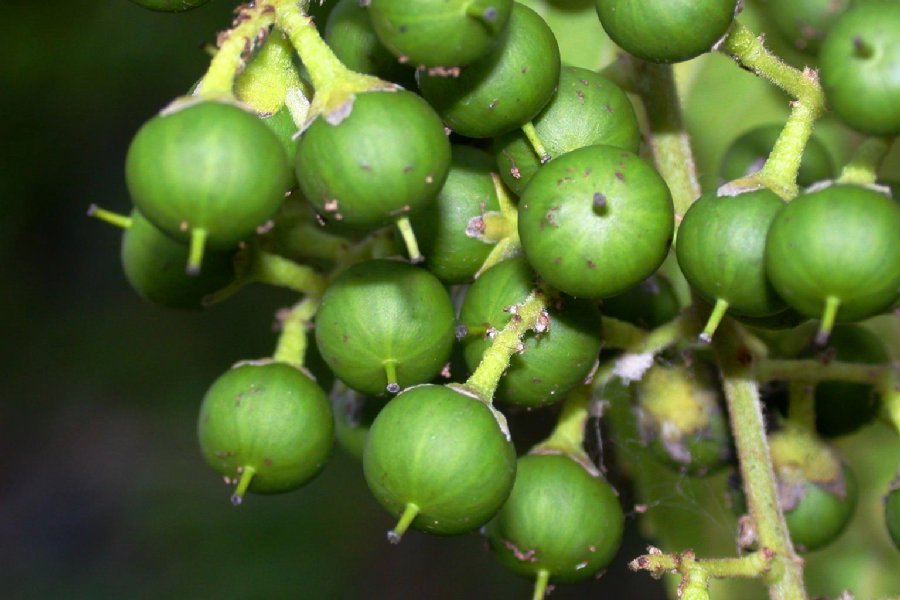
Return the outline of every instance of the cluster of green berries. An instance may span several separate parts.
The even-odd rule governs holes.
[[[225,99],[204,95],[204,85],[147,122],[133,139],[126,161],[127,185],[136,208],[126,219],[95,208],[95,214],[126,227],[121,255],[128,281],[145,299],[168,307],[199,308],[252,281],[287,283],[309,300],[295,350],[234,366],[211,385],[200,410],[198,433],[206,461],[236,487],[235,494],[287,492],[308,482],[325,466],[335,440],[362,459],[366,479],[376,499],[398,519],[393,542],[408,528],[449,536],[483,528],[502,563],[544,585],[590,577],[609,564],[621,540],[624,517],[615,491],[580,448],[540,444],[517,460],[509,426],[493,400],[510,410],[546,407],[577,396],[602,359],[604,315],[646,330],[670,322],[681,310],[672,283],[658,271],[673,247],[677,222],[669,186],[642,152],[638,119],[626,92],[596,72],[562,65],[555,34],[534,10],[511,0],[339,0],[323,25],[330,61],[371,77],[338,76],[314,91],[311,113],[283,100],[262,110],[250,92]],[[880,188],[834,183],[830,158],[814,139],[807,147],[799,183],[812,186],[789,203],[766,188],[733,196],[703,195],[682,218],[674,246],[680,271],[697,294],[714,306],[700,340],[709,342],[725,312],[755,329],[772,330],[820,319],[819,344],[826,344],[835,322],[857,321],[891,310],[900,295],[900,205]],[[665,464],[694,477],[731,465],[734,458],[719,377],[701,343],[689,355],[650,367],[637,385],[634,409],[643,441]],[[847,10],[821,44],[822,77],[830,104],[849,125],[878,136],[900,133],[900,87],[895,60],[900,49],[899,5],[881,2]],[[627,52],[648,62],[686,61],[712,49],[732,26],[737,0],[597,0],[597,13],[609,36]],[[771,439],[776,472],[795,493],[783,507],[796,542],[811,550],[834,538],[850,516],[856,493],[852,473],[815,437],[791,444],[788,429]],[[878,400],[870,386],[828,382],[816,390],[817,427],[823,435],[845,434],[875,417]],[[767,128],[744,135],[727,154],[721,174],[731,181],[759,169],[780,130]],[[881,363],[887,359],[883,346],[855,325],[839,325],[829,340],[840,360]],[[489,372],[499,333],[515,327],[533,298],[544,306],[486,389],[465,375]],[[835,532],[813,531],[809,514],[833,504]],[[140,1],[152,9],[179,11],[204,2]],[[247,72],[269,46],[288,43],[276,24]],[[300,90],[310,91],[304,72],[288,60]],[[845,115],[847,97],[870,104]],[[305,65],[313,81],[321,82],[312,62]],[[859,416],[852,425],[839,417],[849,411]]]

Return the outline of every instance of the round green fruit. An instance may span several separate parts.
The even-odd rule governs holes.
[[[584,467],[566,455],[530,454],[519,459],[514,488],[502,509],[487,526],[487,537],[491,548],[504,566],[523,576],[561,582],[575,582],[591,578],[610,563],[621,543],[624,526],[624,515],[615,491],[602,477],[587,472]]]
[[[560,296],[557,300],[548,302],[549,330],[543,333],[531,335],[524,339],[524,352],[513,355],[497,389],[498,399],[507,404],[529,407],[548,405],[558,402],[566,393],[584,380],[594,366],[602,344],[602,322],[600,312],[592,302]],[[512,317],[508,307],[523,302],[536,285],[536,277],[524,258],[518,257],[501,262],[484,272],[470,287],[464,299],[460,312],[460,322],[470,333],[464,341],[464,356],[469,369],[474,372],[491,343],[489,332],[502,330]]]
[[[874,136],[894,136],[900,133],[900,4],[892,0],[857,3],[837,20],[823,42],[819,55],[821,82],[830,106],[844,122],[858,131]]]
[[[220,376],[207,391],[201,406],[197,430],[203,456],[212,468],[238,485],[232,502],[239,504],[244,491],[267,494],[290,491],[309,481],[321,471],[332,451],[334,435],[333,418],[327,397],[320,387],[300,370],[287,364],[268,361],[239,364]]]
[[[702,335],[705,339],[709,339],[726,309],[750,317],[772,316],[786,309],[786,305],[778,296],[768,280],[765,265],[766,238],[770,225],[786,203],[771,190],[763,189],[734,196],[719,197],[714,194],[706,194],[693,203],[684,216],[677,235],[676,254],[681,270],[688,282],[706,299],[715,303],[716,307]]]
[[[851,4],[853,0],[766,0],[764,16],[774,25],[779,34],[796,49],[810,56],[816,56],[823,39],[833,24]]]
[[[640,143],[637,120],[632,105],[623,91],[612,82],[590,70],[573,67],[562,67],[558,89],[550,101],[532,121],[536,132],[549,156],[556,157],[573,150],[590,145],[602,144],[619,147],[637,153]],[[494,140],[494,150],[502,179],[516,195],[521,195],[536,171],[541,167],[543,157],[538,156],[522,131],[513,131]]]
[[[423,385],[408,389],[390,401],[377,416],[370,429],[363,458],[364,473],[370,489],[378,501],[392,514],[401,519],[388,537],[396,543],[407,527],[435,534],[448,535],[460,534],[477,529],[497,513],[510,493],[515,479],[516,461],[514,448],[493,409],[481,400],[445,386]]]
[[[151,223],[137,210],[132,210],[129,224],[122,238],[121,261],[126,278],[138,295],[152,303],[172,308],[198,309],[202,307],[204,298],[232,282],[234,275],[233,252],[213,252],[207,253],[203,271],[194,277],[184,272],[189,253],[188,246],[168,236]]]
[[[370,10],[360,4],[359,0],[341,0],[336,3],[328,18],[325,30],[325,40],[340,61],[349,68],[357,72],[369,74],[397,83],[408,89],[416,89],[415,70],[408,65],[403,64],[378,39],[370,18]]]
[[[490,138],[519,128],[535,117],[551,98],[559,81],[560,59],[558,44],[550,28],[536,12],[519,3],[514,3],[509,23],[494,48],[483,58],[463,69],[457,75],[425,70],[418,71],[419,87],[423,95],[452,130],[463,136],[475,138]]]
[[[391,260],[371,260],[357,264],[343,272],[326,290],[316,318],[316,341],[324,359],[335,374],[349,386],[365,394],[382,396],[386,391],[395,393],[408,386],[429,381],[439,373],[449,358],[455,338],[455,312],[449,296],[439,280],[426,270],[404,263]]]
[[[822,333],[819,342],[824,342],[833,321],[854,321],[873,316],[890,307],[900,294],[900,204],[880,193],[867,188],[849,185],[833,185],[821,190],[800,195],[784,207],[772,222],[766,244],[766,269],[770,280],[778,295],[789,305],[806,316],[823,318]]]
[[[567,294],[578,297],[603,298],[623,292],[653,274],[663,262],[670,248],[674,227],[674,210],[669,190],[661,176],[646,162],[631,152],[610,146],[590,146],[567,153],[543,166],[534,177],[519,202],[519,233],[525,256],[544,281]]]
[[[513,0],[371,0],[368,7],[372,25],[382,43],[397,56],[414,65],[433,67],[450,67],[463,66],[476,61],[485,55],[496,42],[508,23],[514,4]]]
[[[603,314],[632,324],[645,329],[653,329],[674,319],[680,313],[680,305],[674,288],[668,278],[660,274],[655,274],[620,294],[603,299],[600,307]]]
[[[783,124],[771,124],[756,127],[742,134],[734,140],[724,154],[719,171],[723,181],[730,181],[751,175],[763,167],[783,128]],[[836,175],[834,163],[828,150],[818,137],[812,136],[804,148],[797,180],[799,186],[806,187],[823,180],[832,178]]]
[[[450,146],[442,124],[432,109],[421,97],[406,91],[378,91],[358,94],[348,115],[336,125],[321,117],[313,122],[300,138],[296,161],[296,175],[301,191],[322,216],[356,228],[373,228],[382,226],[432,203],[443,185],[450,167]]]
[[[596,0],[597,14],[605,31],[619,46],[631,54],[651,62],[669,63],[689,60],[709,51],[728,29],[734,17],[737,0]]]
[[[212,101],[197,101],[158,115],[144,125],[131,142],[126,161],[126,181],[134,203],[144,216],[163,231],[179,239],[192,241],[191,258],[188,267],[192,272],[199,271],[203,248],[230,249],[251,235],[277,211],[291,182],[290,171],[281,142],[258,117],[231,104]]]
[[[473,222],[491,212],[499,218],[499,204],[491,173],[496,169],[493,157],[481,150],[472,147],[453,145],[452,150],[452,161],[448,177],[435,202],[410,218],[416,232],[421,250],[425,257],[425,266],[444,283],[457,284],[470,281],[482,265],[494,246],[471,234]]]
[[[193,9],[205,4],[210,0],[132,0],[135,4],[151,10],[162,12],[182,12]]]
[[[816,430],[823,436],[832,437],[851,433],[870,422],[877,416],[880,406],[879,395],[871,385],[838,381],[824,381],[816,386],[815,399]],[[885,364],[890,361],[890,357],[881,338],[865,327],[849,324],[836,326],[828,340],[828,346],[820,352],[824,359],[866,364]]]

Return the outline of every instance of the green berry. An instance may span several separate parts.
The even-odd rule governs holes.
[[[653,329],[674,319],[679,313],[681,307],[673,286],[667,277],[658,273],[651,276],[620,294],[603,299],[600,307],[603,314],[632,324],[645,329]]]
[[[821,190],[800,195],[784,207],[772,222],[766,244],[766,270],[777,293],[789,305],[808,317],[821,317],[823,321],[819,341],[824,343],[834,321],[855,321],[873,316],[889,308],[900,294],[900,243],[896,234],[900,229],[900,204],[872,189],[848,185],[833,185]]]
[[[496,169],[493,157],[483,151],[472,147],[453,145],[452,150],[452,161],[448,177],[435,202],[410,218],[419,239],[419,245],[425,257],[425,266],[443,282],[450,284],[467,283],[481,267],[495,245],[483,241],[473,234],[473,224],[488,211],[499,217],[499,204],[491,173]]]
[[[603,298],[623,292],[653,274],[660,266],[668,253],[674,229],[674,210],[669,190],[661,176],[645,161],[631,152],[610,146],[590,146],[567,153],[543,166],[534,177],[519,202],[519,233],[526,258],[543,280],[559,290],[576,297]]]
[[[191,257],[187,266],[191,272],[199,272],[203,248],[229,249],[250,236],[277,211],[290,184],[290,172],[282,145],[270,129],[254,115],[232,104],[210,101],[200,101],[182,106],[154,117],[142,127],[131,142],[126,161],[126,178],[130,194],[141,213],[156,226],[178,239],[191,241]]]
[[[296,161],[296,175],[302,193],[323,217],[352,227],[368,229],[383,226],[412,212],[425,208],[435,200],[448,174],[450,163],[450,145],[440,121],[428,104],[417,95],[407,91],[358,93],[348,116],[335,125],[320,117],[313,122],[300,138]]]
[[[596,7],[600,21],[607,34],[622,48],[635,56],[651,62],[669,63],[689,60],[711,50],[714,45],[727,31],[734,17],[737,0],[596,0]]]
[[[487,535],[491,548],[504,566],[521,575],[533,578],[546,577],[549,581],[574,582],[591,578],[610,563],[621,543],[624,526],[624,515],[615,491],[601,476],[589,473],[584,467],[568,456],[548,454],[531,454],[518,459],[515,485],[502,509],[487,526]]]
[[[232,502],[239,505],[244,491],[267,494],[290,491],[308,482],[321,471],[333,448],[333,418],[328,400],[321,388],[300,370],[287,364],[268,361],[238,364],[218,378],[207,392],[201,406],[197,430],[201,449],[206,460],[213,469],[238,485]]]
[[[560,59],[558,44],[550,28],[536,12],[519,3],[514,3],[509,23],[497,44],[489,54],[460,71],[457,75],[420,70],[418,75],[421,92],[448,126],[458,134],[474,138],[489,138],[517,129],[535,117],[551,98],[559,81]]]
[[[837,20],[823,42],[819,55],[821,79],[828,103],[838,116],[851,127],[866,134],[878,136],[894,136],[900,133],[900,30],[900,4],[892,0],[857,3]]]
[[[333,372],[349,386],[365,394],[382,396],[386,391],[395,393],[408,386],[426,382],[437,375],[449,358],[455,338],[455,312],[449,296],[439,280],[426,270],[404,263],[391,260],[371,260],[357,264],[343,272],[327,289],[316,318],[316,341],[323,357]]]
[[[408,389],[390,401],[377,416],[370,429],[363,459],[365,477],[371,491],[379,502],[400,521],[388,538],[397,543],[408,526],[421,531],[444,535],[460,534],[477,529],[497,513],[510,493],[515,479],[516,461],[514,448],[498,421],[498,414],[482,400],[445,386],[423,385]]]
[[[519,406],[534,407],[557,403],[570,390],[582,382],[594,366],[600,351],[602,322],[599,310],[592,302],[560,296],[556,302],[551,301],[548,309],[549,329],[545,332],[525,337],[523,352],[513,355],[497,389],[498,399],[505,403]],[[465,358],[470,370],[474,371],[492,342],[490,332],[502,330],[512,317],[509,308],[524,301],[536,284],[536,277],[526,261],[520,257],[503,261],[484,272],[470,287],[464,299],[460,314],[460,321],[470,334],[464,341]]]
[[[590,70],[573,67],[562,67],[558,89],[550,101],[532,121],[536,132],[549,156],[554,157],[585,146],[601,144],[619,147],[637,153],[640,143],[640,135],[636,117],[630,101],[623,91],[612,82]],[[494,149],[501,176],[509,188],[518,195],[522,194],[531,179],[542,163],[522,131],[513,131],[494,140]]]
[[[497,42],[508,23],[514,2],[510,0],[371,0],[368,9],[373,27],[382,43],[396,55],[413,64],[431,67],[452,67],[468,65],[483,57]]]

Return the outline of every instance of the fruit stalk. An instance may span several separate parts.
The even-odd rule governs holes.
[[[197,95],[207,98],[215,97],[234,98],[234,79],[244,67],[252,53],[252,49],[264,40],[274,20],[274,13],[270,5],[262,3],[254,6],[245,5],[238,13],[233,24],[233,28],[220,35],[218,50],[213,57],[207,71],[197,88]]]
[[[279,313],[278,318],[281,324],[281,331],[273,357],[274,361],[283,362],[298,367],[303,367],[308,343],[307,337],[311,324],[320,304],[320,299],[315,296],[303,299],[286,312]]]
[[[890,376],[893,369],[890,364],[878,365],[837,361],[822,362],[814,359],[799,360],[793,359],[760,359],[753,364],[753,373],[756,380],[761,382],[775,380],[802,381],[812,383],[820,381],[831,380],[858,383],[878,384],[887,380]]]
[[[679,98],[671,65],[649,63],[634,59],[636,89],[644,105],[650,131],[650,141],[655,164],[671,192],[675,209],[675,221],[677,226],[690,206],[701,194],[689,138],[684,122]]]
[[[774,553],[772,570],[767,579],[770,597],[774,600],[801,599],[807,597],[803,581],[803,564],[793,547],[779,502],[773,468],[767,440],[758,389],[752,368],[742,359],[750,354],[740,342],[740,337],[733,322],[726,320],[722,325],[722,334],[716,337],[714,347],[724,378],[724,385],[733,435],[749,510],[755,526],[760,546],[769,549]]]
[[[760,577],[769,570],[773,556],[771,551],[763,549],[741,557],[733,558],[721,558],[697,559],[692,551],[688,550],[680,553],[664,554],[659,549],[651,547],[647,554],[638,557],[630,562],[628,566],[632,571],[645,570],[649,572],[655,577],[660,577],[668,573],[677,572],[685,576],[701,571],[706,578],[753,578]]]
[[[855,150],[850,160],[843,168],[837,181],[839,183],[866,185],[875,184],[879,168],[890,151],[893,144],[894,138],[871,137],[863,141]]]
[[[583,448],[585,425],[589,416],[589,405],[591,400],[593,387],[590,383],[577,387],[568,393],[564,399],[562,409],[553,430],[550,435],[530,451],[534,453],[551,452],[561,452],[591,467],[590,471],[595,470]]]
[[[494,332],[492,344],[485,352],[478,366],[466,382],[466,386],[474,391],[487,403],[491,403],[498,384],[501,377],[508,367],[512,356],[523,349],[522,340],[528,330],[534,330],[537,334],[549,330],[550,325],[546,310],[546,294],[540,289],[535,289],[521,304],[513,305],[509,309],[513,316],[501,332]]]
[[[765,47],[763,40],[736,20],[720,45],[719,50],[729,56],[741,66],[766,79],[795,98],[790,115],[765,164],[760,171],[727,187],[724,191],[728,194],[739,193],[741,188],[768,187],[787,201],[798,194],[797,178],[804,149],[813,131],[815,121],[822,115],[826,107],[824,94],[819,82],[817,71],[807,68],[801,71],[786,64]]]

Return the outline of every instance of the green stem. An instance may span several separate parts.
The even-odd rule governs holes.
[[[628,566],[632,571],[645,570],[656,576],[661,576],[668,573],[677,572],[685,573],[691,570],[699,568],[709,577],[716,578],[758,578],[769,570],[773,556],[772,552],[764,549],[738,558],[722,558],[696,559],[691,551],[674,554],[664,554],[660,552],[652,552],[634,559]]]
[[[808,68],[801,71],[788,65],[766,49],[762,38],[755,35],[738,21],[734,22],[719,48],[743,67],[766,79],[795,98],[790,116],[763,168],[754,174],[722,187],[719,193],[736,194],[745,189],[768,187],[788,201],[797,195],[798,189],[796,181],[804,148],[812,133],[815,121],[822,115],[826,108],[824,94],[818,80],[817,72]]]
[[[255,468],[245,465],[238,469],[240,475],[235,492],[231,495],[231,501],[234,506],[239,506],[242,502],[244,496],[248,489],[255,474]]]
[[[834,296],[827,296],[818,331],[815,338],[816,344],[821,346],[826,344],[834,325],[841,303],[840,299]]]
[[[537,289],[530,293],[522,303],[510,308],[512,315],[506,326],[494,336],[491,346],[484,353],[478,366],[464,385],[476,392],[486,403],[491,404],[500,379],[508,367],[512,356],[523,349],[522,340],[528,329],[541,333],[547,329],[547,324],[541,322],[547,318],[546,311],[546,298],[543,290]]]
[[[682,113],[671,65],[648,63],[634,59],[637,92],[641,98],[647,116],[652,152],[657,168],[670,189],[674,203],[676,224],[680,223],[691,204],[700,196],[701,190],[697,177],[695,163]]]
[[[420,509],[415,503],[407,503],[404,508],[399,520],[395,527],[387,533],[388,540],[393,544],[398,544],[401,540],[403,536],[418,514]]]
[[[547,162],[552,158],[546,150],[532,122],[530,121],[522,125],[521,129],[529,142],[539,160],[543,164]]]
[[[792,381],[789,385],[788,410],[788,419],[806,431],[815,432],[815,385],[805,381]]]
[[[532,600],[543,600],[545,597],[549,581],[550,572],[545,569],[539,569],[535,579],[535,584],[534,584]]]
[[[193,228],[190,233],[190,239],[189,254],[186,269],[187,275],[197,275],[200,273],[208,235],[206,229],[200,228]]]
[[[712,312],[703,330],[699,336],[699,340],[704,343],[710,343],[715,332],[729,308],[729,303],[721,298],[717,299]]]
[[[795,553],[779,502],[757,385],[752,371],[743,358],[749,353],[742,345],[735,324],[727,319],[720,327],[724,330],[715,340],[714,346],[722,372],[732,431],[738,456],[745,494],[760,545],[773,551],[773,570],[767,580],[771,600],[794,600],[808,597],[804,587],[802,562]]]
[[[406,215],[396,220],[396,225],[406,246],[408,256],[411,263],[415,264],[423,262],[425,258],[422,254],[419,248],[416,237],[409,219]]]
[[[801,360],[779,359],[760,359],[753,364],[754,379],[761,382],[774,380],[801,381],[811,383],[822,381],[841,381],[855,383],[874,384],[881,384],[889,379],[895,369],[891,364],[884,364],[878,365],[835,361],[823,362],[813,359]]]
[[[197,95],[204,98],[214,98],[218,97],[233,98],[235,78],[245,65],[251,54],[248,49],[252,51],[257,42],[265,38],[265,31],[274,23],[274,15],[266,3],[254,6],[244,5],[237,15],[234,27],[220,36],[218,51],[213,56],[207,71],[197,88]]]
[[[493,266],[521,253],[521,244],[517,233],[515,230],[511,235],[500,240],[494,247],[488,255],[479,270],[475,273],[474,278],[477,279],[483,273]]]
[[[261,283],[289,289],[318,299],[324,293],[328,280],[311,267],[299,264],[278,255],[267,252],[251,245],[239,253],[235,260],[235,280],[224,288],[204,298],[203,304],[207,306],[218,303],[230,297],[247,285],[254,283]]]
[[[593,385],[588,384],[578,386],[568,393],[563,402],[562,409],[553,430],[549,436],[530,450],[531,453],[554,452],[561,452],[581,462],[586,459],[590,462],[583,447],[585,431],[585,425],[589,416],[589,407],[592,396]]]
[[[867,185],[874,184],[877,180],[878,171],[882,163],[890,151],[893,144],[894,138],[884,138],[872,137],[865,140],[856,148],[850,160],[843,168],[837,182],[848,184]]]
[[[285,315],[280,315],[281,331],[273,357],[275,361],[289,364],[296,367],[302,367],[304,363],[308,341],[308,332],[311,327],[312,321],[321,302],[318,298],[306,298],[295,304]]]
[[[87,215],[101,220],[112,225],[125,229],[127,229],[131,227],[133,221],[132,217],[123,215],[101,208],[95,204],[91,204],[88,208]]]
[[[384,369],[387,383],[385,389],[390,393],[395,394],[400,391],[400,385],[398,384],[397,369],[397,360],[386,360],[382,362]]]
[[[307,259],[311,258],[330,261],[336,263],[339,256],[347,252],[352,245],[350,241],[340,236],[326,232],[319,226],[308,222],[304,218],[273,238],[274,248],[279,254]]]
[[[602,327],[604,348],[619,349],[627,349],[635,347],[642,343],[649,336],[647,331],[628,322],[604,315],[602,318]]]
[[[696,339],[697,331],[699,327],[696,316],[693,311],[689,309],[671,321],[649,332],[645,332],[642,338],[636,337],[623,348],[624,352],[619,357],[602,363],[593,377],[593,384],[598,387],[602,387],[615,376],[627,381],[638,381],[652,364],[654,355],[682,341],[690,339]]]
[[[395,85],[372,76],[358,73],[347,68],[337,57],[319,33],[313,21],[305,12],[309,0],[298,2],[294,0],[270,0],[271,5],[275,7],[276,23],[288,37],[298,53],[310,76],[315,92],[308,116],[308,123],[322,113],[330,124],[337,124],[352,111],[352,103],[356,93],[374,90],[397,90]]]

